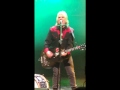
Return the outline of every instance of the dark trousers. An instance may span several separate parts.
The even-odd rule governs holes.
[[[62,64],[63,63],[69,79],[70,80],[70,84],[71,88],[74,87],[78,86],[76,84],[76,80],[74,68],[74,65],[73,60],[71,55],[68,59],[64,60],[63,60]],[[53,79],[52,77],[53,82],[53,86],[51,87],[55,88],[58,88],[59,87],[60,75],[60,71],[59,64],[61,63],[56,63],[54,67],[53,68]],[[59,69],[59,73],[58,71]]]

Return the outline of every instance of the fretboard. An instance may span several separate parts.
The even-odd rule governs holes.
[[[77,46],[69,49],[66,49],[65,52],[68,52],[73,51],[81,48],[79,47],[81,46]]]

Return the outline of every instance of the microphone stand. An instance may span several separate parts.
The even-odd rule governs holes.
[[[57,88],[60,88],[58,82],[60,78],[60,71],[61,59],[61,50],[62,38],[62,21],[60,21],[60,26],[59,24],[60,28],[60,34],[59,47],[59,59],[58,63],[59,61],[58,72],[57,84]]]

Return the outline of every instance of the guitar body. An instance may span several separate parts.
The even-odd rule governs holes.
[[[67,59],[68,57],[69,56],[61,57],[59,56],[61,55],[55,56],[57,57],[54,56],[50,58],[49,59],[43,51],[40,59],[42,67],[46,69],[50,69],[54,66],[56,62],[62,62],[63,59]]]
[[[51,49],[52,53],[53,51],[54,56],[50,58],[48,58],[44,52],[43,50],[40,58],[40,61],[43,68],[47,69],[51,69],[56,63],[57,62],[61,62],[65,59],[69,58],[69,55],[62,57],[60,57],[59,52],[59,51],[54,50],[56,49]],[[68,52],[73,51],[78,49],[85,50],[86,49],[86,45],[82,44],[84,45],[77,46],[66,50],[64,50],[64,52]],[[62,50],[61,49],[61,51],[62,51]]]
[[[42,67],[46,69],[51,69],[55,63],[56,62],[51,62],[44,52],[43,52],[40,59]]]

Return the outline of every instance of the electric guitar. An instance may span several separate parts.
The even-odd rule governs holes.
[[[56,50],[50,50],[52,51],[54,55],[50,58],[48,58],[46,54],[43,52],[42,53],[40,58],[39,59],[43,68],[47,69],[51,69],[54,65],[56,62],[62,62],[63,60],[68,58],[68,54],[67,56],[61,56],[60,58],[60,53],[55,51]],[[61,54],[63,51],[67,53],[68,52],[74,51],[75,50],[79,50],[77,49],[84,51],[82,50],[86,50],[86,45],[85,44],[81,44],[81,45],[68,49],[64,50],[64,49],[61,50]]]

